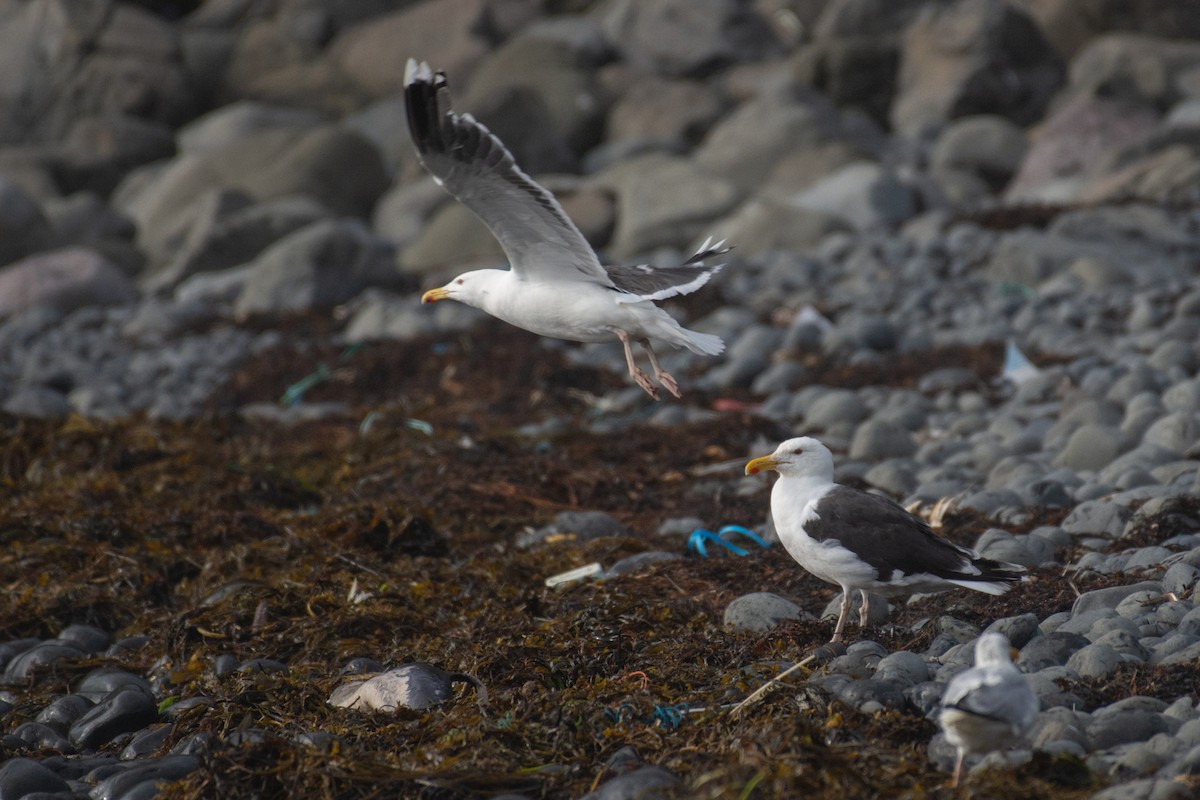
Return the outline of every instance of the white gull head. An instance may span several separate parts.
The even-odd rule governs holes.
[[[783,441],[771,455],[751,460],[746,466],[746,474],[756,474],[765,470],[775,470],[783,477],[817,478],[832,482],[834,471],[833,458],[829,449],[813,437],[797,437]]]

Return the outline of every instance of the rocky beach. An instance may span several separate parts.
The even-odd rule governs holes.
[[[139,3],[98,0],[8,0],[0,12],[0,800],[250,797],[578,798],[971,797],[1166,800],[1200,793],[1200,2],[1095,0],[306,0]],[[407,134],[402,86],[410,56],[446,72],[456,108],[483,121],[560,203],[608,264],[680,264],[710,235],[735,247],[705,288],[661,305],[690,329],[725,339],[722,356],[659,350],[684,399],[656,402],[629,380],[621,346],[540,339],[453,301],[421,306],[421,294],[468,268],[505,265],[492,234],[423,170]],[[1027,569],[1029,579],[999,597],[966,591],[874,601],[869,628],[851,623],[845,650],[826,647],[841,598],[775,544],[767,478],[742,474],[746,461],[802,434],[832,449],[838,482],[893,498],[950,540]],[[956,754],[934,721],[943,691],[987,631],[1005,634],[1041,707],[1026,743],[970,760],[961,787],[946,785]],[[401,688],[381,709],[331,703],[381,672]],[[757,531],[770,547],[732,533],[698,553],[691,534],[729,525]],[[746,696],[810,654],[818,656],[735,714]]]

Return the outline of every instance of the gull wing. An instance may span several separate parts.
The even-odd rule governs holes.
[[[703,263],[706,258],[727,253],[732,248],[724,247],[724,239],[714,245],[710,236],[684,264],[670,267],[657,267],[650,265],[625,266],[608,264],[604,268],[615,286],[633,297],[619,299],[618,302],[635,302],[639,300],[659,300],[678,295],[688,294],[702,287],[724,265],[718,264],[709,266]]]
[[[469,114],[457,114],[451,109],[445,73],[432,71],[426,63],[408,59],[405,77],[405,103],[410,131],[420,159],[439,184],[483,221],[499,242],[517,276],[530,279],[584,281],[614,287],[589,244],[552,195],[519,168],[505,144]]]

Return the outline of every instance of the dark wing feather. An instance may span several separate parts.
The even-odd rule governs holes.
[[[816,508],[819,519],[805,524],[805,532],[814,539],[835,538],[874,568],[881,580],[888,580],[895,569],[906,575],[926,573],[946,579],[987,582],[995,581],[1016,582],[1022,577],[1008,565],[982,557],[933,533],[925,522],[886,498],[840,485],[821,499]],[[978,568],[979,574],[971,573],[968,564]]]
[[[502,142],[469,114],[458,115],[451,110],[445,74],[433,72],[426,64],[409,60],[405,80],[405,103],[410,132],[421,161],[440,184],[486,224],[503,248],[514,272],[522,277],[555,280],[573,279],[613,286],[589,244],[552,195],[520,169]]]
[[[688,294],[702,287],[723,265],[704,265],[704,259],[726,253],[732,248],[724,247],[723,241],[712,246],[710,237],[682,266],[658,267],[650,265],[623,266],[619,265],[608,265],[604,267],[617,289],[644,300],[659,300],[678,295]]]

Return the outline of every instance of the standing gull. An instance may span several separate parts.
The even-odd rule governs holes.
[[[866,626],[869,608],[867,590],[885,595],[941,591],[959,586],[999,595],[1022,579],[1023,567],[981,557],[977,552],[936,536],[925,522],[884,497],[839,485],[833,481],[833,462],[830,450],[814,438],[802,437],[783,441],[772,455],[751,460],[744,469],[748,475],[774,469],[780,476],[771,493],[771,509],[778,537],[792,557],[807,571],[825,581],[842,586],[843,594],[840,613],[831,642],[840,641],[851,607],[852,589],[861,590],[860,625]]]
[[[583,342],[621,341],[631,378],[656,400],[658,388],[636,364],[631,343],[636,340],[646,352],[658,383],[676,397],[681,397],[676,380],[661,367],[649,340],[653,338],[700,354],[717,355],[725,348],[720,337],[686,330],[653,302],[696,291],[722,266],[704,264],[706,259],[728,252],[723,241],[713,244],[709,238],[684,264],[669,267],[604,265],[552,195],[521,170],[501,141],[470,115],[451,111],[445,74],[432,71],[426,63],[408,60],[405,77],[405,100],[410,133],[422,162],[441,186],[479,217],[498,240],[511,265],[511,270],[483,269],[463,273],[444,286],[424,293],[422,303],[454,298],[516,326],[544,336]]]
[[[1032,727],[1038,713],[1039,701],[1025,677],[1012,663],[1010,643],[1001,633],[986,633],[977,640],[975,647],[975,666],[953,676],[943,695],[938,720],[947,740],[957,748],[958,754],[951,786],[957,786],[961,776],[965,755],[1006,748],[1024,738]]]

